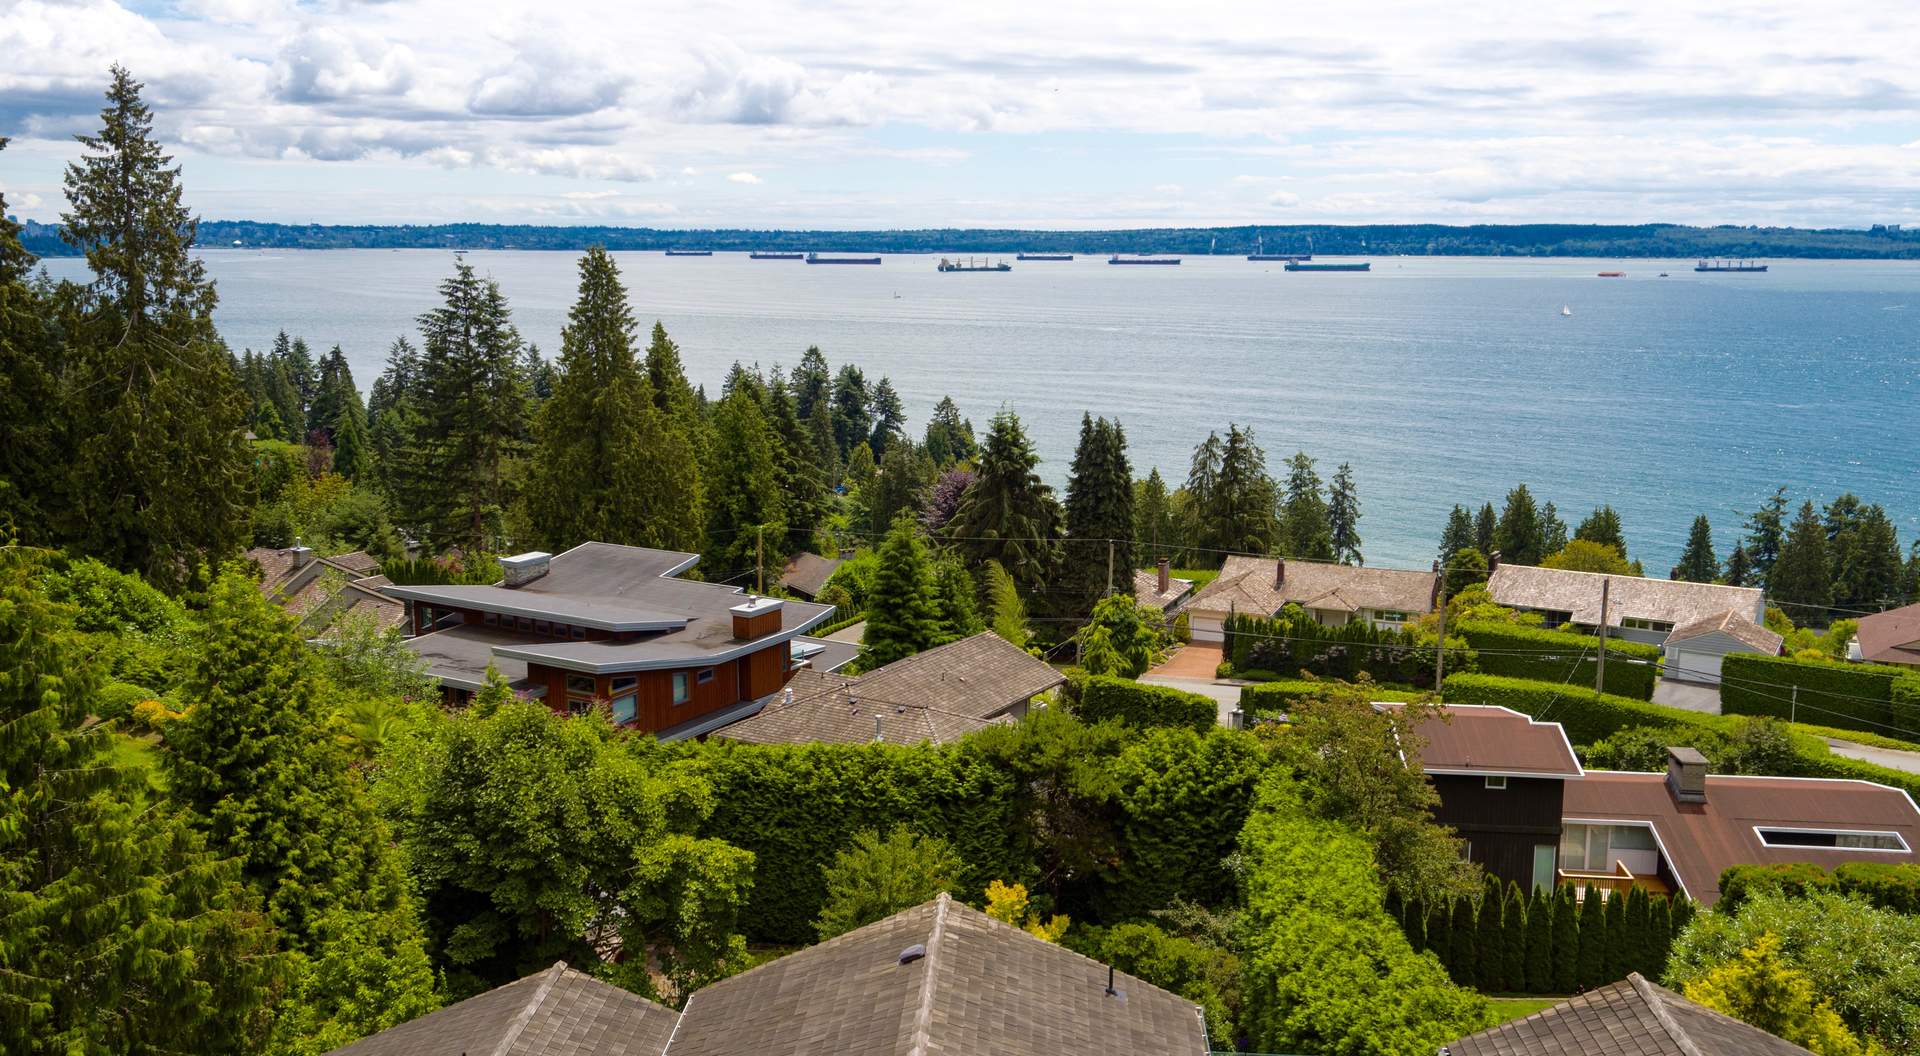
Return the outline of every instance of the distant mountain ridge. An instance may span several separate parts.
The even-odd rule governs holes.
[[[683,249],[903,253],[963,252],[986,253],[1046,252],[1083,254],[1140,253],[1236,256],[1254,252],[1257,245],[1272,253],[1313,251],[1325,255],[1604,257],[1771,257],[1879,259],[1920,259],[1920,230],[1801,229],[1722,226],[1705,228],[1666,224],[1616,225],[1543,224],[1454,226],[1433,224],[1287,225],[1113,230],[927,229],[832,231],[457,224],[435,225],[290,225],[249,221],[201,221],[198,238],[202,246],[290,249],[415,248],[478,250],[581,250],[594,244],[625,251]],[[27,221],[23,238],[28,250],[42,256],[76,255],[60,238],[58,226]]]

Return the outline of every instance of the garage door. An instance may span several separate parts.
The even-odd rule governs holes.
[[[1720,680],[1723,655],[1716,653],[1690,650],[1679,648],[1674,651],[1668,666],[1667,677],[1679,680],[1718,684]]]
[[[1209,617],[1193,614],[1190,618],[1190,632],[1193,640],[1199,642],[1223,642],[1223,620],[1216,616]]]

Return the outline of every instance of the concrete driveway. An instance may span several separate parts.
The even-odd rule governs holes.
[[[1651,699],[1653,703],[1686,710],[1719,715],[1721,708],[1718,685],[1684,682],[1661,679],[1656,682]]]
[[[1876,764],[1894,769],[1912,773],[1920,773],[1920,752],[1896,750],[1863,745],[1843,740],[1829,738],[1825,741],[1834,754]]]
[[[1221,646],[1216,643],[1195,643],[1181,647],[1161,665],[1148,671],[1139,678],[1140,682],[1173,688],[1210,697],[1218,703],[1218,720],[1222,726],[1230,725],[1232,712],[1238,705],[1242,683],[1216,680],[1214,674],[1223,658]]]

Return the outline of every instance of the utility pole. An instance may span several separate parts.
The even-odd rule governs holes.
[[[1599,644],[1596,666],[1595,686],[1596,694],[1604,693],[1604,677],[1606,658],[1606,647],[1607,639],[1610,577],[1603,577],[1601,594],[1599,632],[1598,636]]]
[[[1113,593],[1113,585],[1114,567],[1116,552],[1116,543],[1110,539],[1108,548],[1105,596],[1110,597]]]
[[[765,571],[764,554],[764,524],[756,527],[756,558],[757,592],[764,596],[765,590],[764,575]]]
[[[1797,722],[1797,707],[1798,687],[1797,683],[1792,686],[1792,696],[1790,706],[1790,722]]]
[[[1445,574],[1443,571],[1437,584],[1437,597],[1438,635],[1436,647],[1435,678],[1435,692],[1440,694],[1444,678],[1444,667],[1446,627],[1446,605]],[[1435,568],[1440,568],[1436,561]]]

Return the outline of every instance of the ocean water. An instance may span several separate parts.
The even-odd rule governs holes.
[[[1274,469],[1297,449],[1317,457],[1323,477],[1351,462],[1362,500],[1364,552],[1370,565],[1426,567],[1451,504],[1496,503],[1519,480],[1572,523],[1603,501],[1620,511],[1632,554],[1660,575],[1676,560],[1694,515],[1709,515],[1722,556],[1732,547],[1741,519],[1780,484],[1818,502],[1848,490],[1887,507],[1907,544],[1920,530],[1920,262],[1775,261],[1769,274],[1696,275],[1690,261],[1379,258],[1370,274],[1305,274],[1235,258],[1189,258],[1179,267],[1111,267],[1100,257],[1063,263],[1017,262],[1010,273],[937,274],[933,256],[888,256],[880,267],[617,253],[642,328],[659,318],[679,345],[691,378],[714,394],[732,362],[792,365],[808,345],[894,382],[918,432],[935,402],[950,393],[980,431],[1002,405],[1018,411],[1035,440],[1048,480],[1063,486],[1083,410],[1120,419],[1138,476],[1156,465],[1172,485],[1184,480],[1193,446],[1231,421],[1252,426]],[[364,391],[378,373],[388,346],[430,307],[454,257],[443,251],[218,251],[204,254],[220,291],[219,328],[233,348],[264,349],[283,327],[321,350],[341,344]],[[466,259],[502,284],[522,333],[553,357],[576,283],[575,255],[555,252],[474,252]],[[79,275],[80,260],[52,260],[55,275]]]

